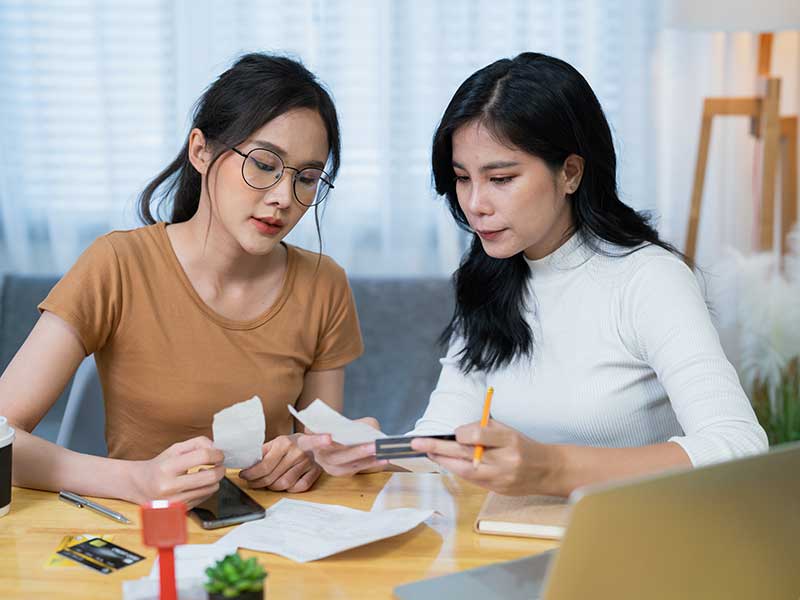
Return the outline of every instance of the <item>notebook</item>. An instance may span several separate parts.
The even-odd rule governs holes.
[[[566,498],[542,495],[520,496],[504,496],[490,492],[481,508],[474,525],[475,531],[479,533],[552,539],[561,539],[568,523],[570,507]]]

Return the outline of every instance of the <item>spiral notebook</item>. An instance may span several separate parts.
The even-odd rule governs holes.
[[[504,496],[490,492],[481,508],[474,525],[474,529],[477,533],[553,539],[562,539],[569,518],[570,506],[566,498],[542,495],[520,496]]]

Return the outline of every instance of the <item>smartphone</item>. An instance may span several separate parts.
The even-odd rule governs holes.
[[[192,515],[204,529],[213,529],[263,518],[266,510],[245,492],[225,477],[220,482],[219,490],[205,501],[190,511]]]

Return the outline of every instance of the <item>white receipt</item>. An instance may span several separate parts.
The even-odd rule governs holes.
[[[427,474],[416,474],[395,472],[391,477],[374,500],[371,511],[379,511],[400,508],[430,509],[434,511],[434,515],[426,521],[426,525],[440,533],[449,547],[453,545],[454,539],[448,536],[457,520],[458,512],[454,496],[453,486],[459,484],[447,482],[453,475]],[[409,489],[425,490],[422,494],[408,494]]]
[[[409,531],[430,517],[434,511],[408,508],[383,511],[367,512],[341,506],[286,499],[282,499],[267,510],[263,519],[242,524],[216,543],[225,545],[278,554],[298,562],[306,562],[320,559],[350,549]]]
[[[226,555],[236,553],[237,547],[224,544],[214,543],[212,544],[195,544],[179,545],[174,547],[175,569],[175,575],[178,580],[202,579],[206,577],[205,569],[214,565],[218,560],[222,560]],[[159,560],[157,556],[148,577],[148,579],[159,580]]]
[[[306,408],[298,412],[293,406],[287,405],[291,414],[310,430],[316,433],[326,433],[331,435],[333,441],[343,445],[353,445],[366,443],[387,437],[386,434],[364,423],[351,420],[336,411],[320,400],[317,399]],[[413,472],[423,473],[428,472],[441,472],[437,464],[425,457],[391,460],[390,463]]]
[[[152,579],[148,577],[143,578],[123,581],[122,586],[123,600],[160,600],[160,584],[158,579]],[[178,597],[182,600],[207,600],[208,594],[203,585],[206,580],[205,575],[202,579],[198,578],[194,579],[176,579],[176,589]]]
[[[249,400],[237,403],[214,414],[212,427],[214,442],[214,447],[223,451],[225,455],[224,466],[231,468],[245,469],[259,462],[262,458],[262,447],[265,437],[265,420],[261,400],[257,395]]]
[[[298,412],[293,406],[287,405],[288,409],[292,415],[312,431],[316,433],[330,433],[333,441],[343,445],[352,445],[361,444],[387,437],[384,433],[362,422],[353,421],[336,411],[317,398],[313,403],[306,408]]]

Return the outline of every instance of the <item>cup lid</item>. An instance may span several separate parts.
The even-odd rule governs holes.
[[[0,448],[12,443],[14,439],[15,435],[15,431],[8,423],[6,417],[0,416]]]

